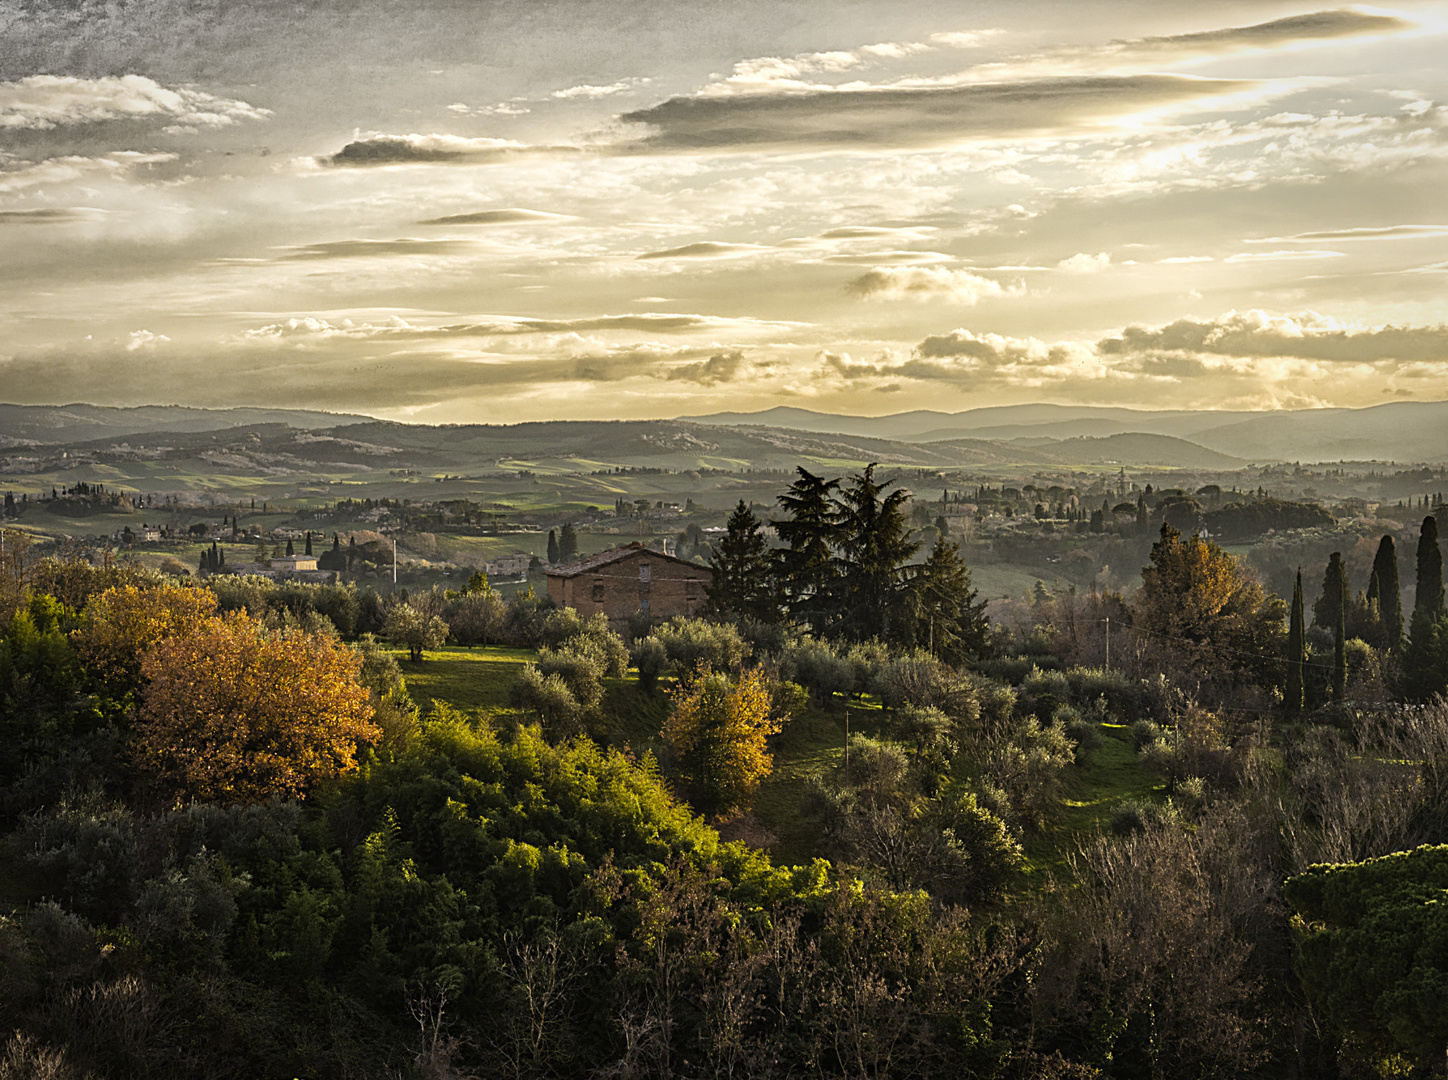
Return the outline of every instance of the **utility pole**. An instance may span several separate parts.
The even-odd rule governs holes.
[[[393,556],[392,581],[392,591],[395,596],[397,589],[397,542],[395,536],[392,539]]]

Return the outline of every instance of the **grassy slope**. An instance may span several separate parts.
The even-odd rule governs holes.
[[[1078,838],[1108,827],[1113,812],[1126,799],[1149,801],[1165,798],[1165,784],[1157,774],[1140,763],[1132,745],[1130,727],[1125,725],[1104,724],[1100,727],[1102,746],[1091,752],[1084,764],[1068,768],[1068,791],[1049,828],[1041,835],[1029,838],[1025,846],[1031,872],[1061,868],[1065,856]]]

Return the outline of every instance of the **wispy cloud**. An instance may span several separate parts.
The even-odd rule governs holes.
[[[243,120],[260,120],[270,115],[270,111],[241,101],[217,97],[195,89],[166,87],[145,76],[137,75],[91,79],[51,75],[33,75],[16,81],[0,83],[0,129],[52,129],[63,126],[126,119],[161,118],[181,127],[214,128],[231,125]]]
[[[336,338],[363,340],[426,340],[450,338],[504,337],[533,334],[577,334],[593,332],[634,332],[676,334],[702,332],[729,333],[794,330],[807,326],[803,323],[680,313],[639,313],[563,319],[547,319],[506,316],[478,316],[464,322],[428,325],[408,321],[396,316],[380,322],[326,319],[314,316],[300,316],[245,331],[242,338],[249,341],[312,341]]]
[[[32,188],[59,189],[65,185],[80,182],[92,184],[99,180],[121,180],[146,167],[169,163],[176,160],[176,154],[157,152],[118,151],[97,156],[70,155],[50,158],[0,172],[0,194],[11,194]]]
[[[1102,354],[1115,356],[1163,352],[1241,357],[1288,357],[1348,363],[1374,363],[1386,360],[1409,361],[1427,360],[1448,361],[1448,325],[1408,326],[1352,324],[1311,311],[1275,316],[1255,309],[1247,312],[1230,312],[1211,320],[1183,319],[1157,328],[1133,326],[1097,344]]]
[[[286,260],[297,261],[426,256],[458,256],[471,254],[477,251],[477,245],[473,241],[459,240],[439,240],[403,238],[391,240],[348,240],[313,244],[291,249],[282,257]]]
[[[750,255],[770,250],[767,246],[752,244],[731,243],[704,241],[669,249],[647,252],[636,257],[640,260],[701,259],[707,260],[726,259]]]
[[[771,147],[798,150],[871,150],[944,147],[978,140],[1085,131],[1166,108],[1192,105],[1266,89],[1263,84],[1246,80],[1201,79],[1170,75],[1141,75],[1125,77],[1077,77],[1014,83],[935,87],[820,91],[711,97],[676,97],[651,107],[623,114],[623,121],[646,125],[649,133],[640,140],[640,148],[679,151],[737,151]]]
[[[911,266],[907,267],[877,267],[852,280],[847,287],[849,292],[862,299],[871,300],[947,300],[959,304],[974,305],[984,298],[1005,295],[1009,290],[993,279],[962,269]]]
[[[594,100],[627,92],[652,82],[649,77],[634,77],[617,81],[606,85],[582,84],[554,91],[549,95],[553,98],[562,100],[581,99]]]
[[[1315,250],[1283,249],[1285,250],[1237,253],[1227,257],[1224,262],[1231,263],[1310,260],[1345,257],[1345,253],[1327,250]]]
[[[418,225],[433,226],[520,224],[527,223],[554,223],[573,219],[568,215],[525,209],[511,208],[479,211],[449,215],[418,221]]]
[[[323,164],[340,167],[356,167],[419,164],[475,164],[501,161],[533,148],[517,141],[493,138],[472,138],[443,134],[415,134],[393,135],[376,133],[357,137],[334,154],[316,159]]]
[[[89,208],[79,207],[66,207],[64,208],[43,208],[12,210],[0,210],[0,225],[30,225],[63,224],[94,219],[100,212]]]
[[[1393,240],[1431,238],[1448,236],[1448,225],[1407,225],[1360,227],[1304,232],[1286,236],[1278,236],[1244,240],[1250,244],[1305,242],[1336,242],[1366,240]]]

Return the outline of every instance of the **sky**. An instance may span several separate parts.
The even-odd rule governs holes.
[[[867,415],[1041,402],[1160,408],[1284,409],[1448,399],[1448,2],[1334,8],[1268,0],[986,0],[897,4],[843,0],[249,0],[0,0],[0,401],[308,407],[435,424],[671,417],[788,406]]]

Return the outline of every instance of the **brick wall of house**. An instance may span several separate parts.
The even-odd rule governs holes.
[[[712,572],[706,567],[662,555],[657,551],[639,550],[617,560],[572,576],[549,575],[548,595],[559,606],[572,607],[585,619],[602,610],[615,629],[621,629],[628,617],[637,611],[646,610],[655,622],[662,622],[677,615],[693,616],[702,608],[707,598],[705,588],[712,580]]]

